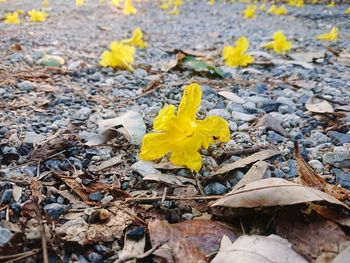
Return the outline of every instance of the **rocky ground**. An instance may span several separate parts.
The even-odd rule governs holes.
[[[25,21],[20,25],[0,24],[0,147],[0,221],[0,246],[5,246],[14,235],[19,241],[11,244],[11,254],[29,252],[34,252],[26,257],[27,262],[39,262],[41,252],[34,250],[40,247],[40,231],[28,222],[34,193],[38,199],[35,203],[46,218],[47,233],[54,242],[49,244],[50,263],[60,258],[68,262],[103,262],[123,247],[124,228],[117,228],[118,236],[103,238],[94,237],[88,240],[57,239],[58,233],[54,231],[68,221],[81,217],[89,224],[95,223],[92,214],[100,209],[114,202],[117,208],[129,209],[125,202],[117,203],[125,198],[162,196],[164,188],[161,184],[147,183],[141,177],[159,171],[196,180],[195,186],[177,192],[177,188],[169,195],[222,195],[230,191],[250,168],[249,164],[230,172],[224,177],[213,176],[220,166],[227,165],[261,150],[277,148],[282,154],[272,158],[264,177],[276,177],[292,180],[298,176],[297,163],[294,153],[294,142],[298,140],[302,156],[312,168],[330,183],[350,190],[350,62],[348,53],[350,49],[350,15],[345,15],[346,5],[336,5],[333,9],[322,5],[306,5],[301,9],[288,7],[289,15],[275,16],[260,12],[256,19],[244,19],[241,14],[246,4],[217,2],[213,7],[204,1],[185,1],[177,17],[160,10],[158,1],[135,2],[138,12],[135,16],[125,16],[118,10],[107,3],[103,4],[91,0],[81,7],[76,7],[72,1],[51,1],[46,11],[50,15],[44,23],[30,23]],[[202,86],[203,96],[199,116],[219,115],[229,122],[231,138],[228,144],[214,145],[202,151],[203,167],[195,179],[188,169],[155,169],[152,164],[138,161],[139,146],[131,145],[122,134],[102,146],[85,146],[86,141],[97,131],[97,123],[102,119],[114,118],[130,110],[141,113],[148,131],[151,131],[153,119],[165,104],[179,104],[184,85],[196,82]],[[112,41],[129,37],[134,27],[142,27],[149,48],[137,50],[134,72],[102,68],[98,64],[100,55]],[[189,204],[155,199],[137,208],[133,202],[133,216],[127,219],[135,225],[144,225],[152,218],[162,218],[174,223],[211,214],[203,205],[194,211]],[[239,69],[224,67],[221,58],[221,49],[243,35],[250,40],[249,51],[256,55],[256,62],[247,68]],[[180,49],[187,54],[205,56],[210,64],[221,68],[225,78],[215,77],[180,67],[168,69]],[[261,45],[270,40],[273,32],[281,29],[293,43],[293,50],[285,58],[262,49]],[[41,2],[23,1],[0,3],[0,17],[11,10],[40,8]],[[333,25],[338,25],[340,32],[339,40],[329,45],[315,39],[315,35],[329,31]],[[45,54],[61,56],[66,62],[60,67],[44,67],[37,63]],[[224,90],[236,95],[230,98],[219,95]],[[107,213],[118,213],[107,209]],[[60,230],[67,235],[67,229]],[[108,166],[100,168],[101,163]]]

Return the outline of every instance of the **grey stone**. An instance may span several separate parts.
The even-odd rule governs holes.
[[[146,71],[142,69],[138,68],[133,71],[133,76],[134,74],[135,78],[141,79],[147,77],[145,76],[149,76],[148,75],[147,71]]]
[[[311,134],[310,138],[313,142],[313,144],[314,146],[325,143],[329,142],[332,140],[329,137],[320,132],[316,131]]]
[[[228,180],[231,185],[234,186],[244,177],[244,173],[238,170],[235,170],[237,171],[233,171],[228,177]]]
[[[350,189],[350,173],[344,172],[340,169],[334,168],[330,170],[332,171],[331,172],[335,174],[336,180],[341,186],[345,188]]]
[[[226,186],[223,185],[217,182],[211,182],[213,183],[209,183],[204,189],[205,194],[208,195],[219,195],[224,194],[227,190]]]
[[[41,134],[38,134],[34,132],[26,132],[25,135],[23,142],[24,143],[32,144],[37,143],[38,143],[45,140],[46,138],[47,137]]]
[[[288,161],[288,168],[290,169],[283,169],[287,167],[283,167],[282,169],[285,173],[287,178],[297,177],[298,176],[297,165],[296,160],[291,160],[293,159],[289,160]]]
[[[88,107],[83,107],[77,111],[74,115],[74,118],[78,120],[87,120],[91,114],[92,112],[90,108]]]
[[[338,146],[342,145],[346,143],[350,143],[350,135],[348,134],[341,133],[336,131],[330,131],[326,134],[331,138],[332,143]]]
[[[207,116],[219,116],[225,119],[226,120],[227,120],[231,119],[231,115],[227,110],[223,109],[213,109],[208,112]]]
[[[325,153],[322,157],[322,159],[324,163],[332,165],[338,168],[350,168],[350,152],[327,152],[329,153]]]
[[[31,91],[35,89],[36,87],[37,86],[33,83],[29,81],[23,81],[19,83],[18,82],[17,87],[20,89],[18,90],[25,91]]]
[[[88,79],[89,81],[98,82],[102,80],[103,78],[101,73],[99,72],[97,72],[93,74],[88,77]]]
[[[308,162],[309,164],[313,169],[316,173],[322,173],[324,166],[319,160],[311,160]]]
[[[257,118],[254,115],[242,113],[240,112],[232,112],[233,120],[238,121],[245,121],[249,122],[254,120]]]
[[[144,176],[152,174],[160,174],[161,172],[153,167],[153,162],[147,161],[139,161],[135,163],[131,166],[131,169],[135,172],[139,173],[142,176]]]
[[[190,213],[184,213],[183,215],[182,213],[182,217],[181,215],[182,219],[186,220],[190,220],[194,218],[194,215]]]
[[[10,204],[10,203],[13,198],[13,190],[11,189],[8,189],[4,190],[1,196],[0,200],[0,204]]]
[[[0,246],[2,246],[6,244],[10,241],[13,236],[13,235],[9,229],[5,228],[4,228],[0,226]]]
[[[274,142],[279,143],[284,141],[285,139],[286,138],[273,131],[268,131],[267,140],[267,141],[272,143]]]
[[[60,204],[56,203],[51,203],[44,206],[45,213],[46,212],[52,219],[57,220],[58,220],[61,215],[66,211],[67,207],[67,205]]]

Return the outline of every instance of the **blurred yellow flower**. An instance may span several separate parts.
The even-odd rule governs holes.
[[[346,14],[350,14],[350,7],[348,8],[347,8],[345,12]]]
[[[80,6],[84,5],[84,0],[76,0],[75,2],[76,6]]]
[[[248,19],[253,18],[257,17],[256,16],[255,12],[257,8],[255,5],[247,5],[246,9],[243,12],[243,16]]]
[[[30,15],[30,20],[28,21],[33,22],[41,22],[45,21],[48,15],[49,14],[47,14],[43,11],[37,11],[34,9],[32,9],[32,10],[28,12],[29,17]]]
[[[118,7],[121,1],[122,0],[112,0],[111,4],[116,7]]]
[[[234,46],[225,46],[223,50],[222,55],[226,65],[233,67],[246,66],[254,61],[253,57],[247,54],[244,54],[248,48],[249,46],[249,42],[247,38],[243,36],[236,41],[236,45]]]
[[[304,0],[289,0],[288,3],[291,7],[292,6],[300,8],[304,7]]]
[[[332,1],[326,6],[329,8],[333,8],[335,6],[335,2],[333,1]]]
[[[266,4],[264,3],[262,3],[259,8],[260,11],[266,11],[267,9],[266,8]]]
[[[154,121],[153,125],[154,133],[150,133],[145,135],[142,142],[141,151],[139,155],[140,159],[145,160],[155,160],[160,158],[168,153],[171,153],[170,160],[174,165],[178,165],[185,166],[197,172],[199,171],[202,165],[202,158],[198,151],[203,147],[206,149],[217,139],[222,142],[228,142],[230,138],[229,128],[227,121],[220,117],[216,116],[210,116],[202,120],[196,120],[196,114],[200,105],[202,94],[201,88],[196,82],[185,87],[184,93],[182,98],[176,116],[175,113],[176,106],[172,105],[165,106],[158,114]]]
[[[7,1],[5,0],[0,0],[0,3],[5,3]]]
[[[170,8],[172,4],[172,0],[163,0],[163,1],[160,7],[161,9],[166,10],[170,9]]]
[[[209,0],[209,5],[214,5],[215,4],[215,0]]]
[[[42,0],[42,6],[44,7],[48,7],[49,5],[49,4],[48,0]]]
[[[3,21],[7,24],[19,24],[20,22],[20,20],[17,12],[12,12],[14,13],[7,13],[5,16],[5,20]]]
[[[338,36],[338,28],[334,26],[330,31],[330,32],[322,34],[316,36],[316,39],[320,40],[329,41],[333,41],[337,40]]]
[[[283,54],[287,53],[292,47],[292,45],[290,41],[288,41],[282,31],[278,31],[273,34],[273,41],[267,43],[263,45],[264,48],[273,49],[276,53]]]
[[[133,32],[132,36],[131,38],[120,41],[120,43],[128,44],[129,45],[136,46],[140,48],[147,48],[148,45],[147,44],[143,39],[143,35],[142,31],[138,26]]]
[[[104,67],[111,67],[115,68],[126,69],[130,71],[134,71],[132,65],[134,61],[135,48],[131,46],[118,42],[111,42],[110,47],[111,51],[104,51],[101,56],[100,65]]]
[[[123,11],[123,14],[126,15],[132,15],[137,13],[137,11],[135,7],[133,5],[132,0],[125,0]]]
[[[277,7],[277,6],[273,4],[268,11],[268,13],[271,13],[275,15],[284,15],[288,13],[288,12],[284,5],[283,5],[279,7]]]
[[[174,6],[171,12],[170,13],[170,14],[175,15],[179,15],[180,11],[179,13],[179,10],[177,6]]]

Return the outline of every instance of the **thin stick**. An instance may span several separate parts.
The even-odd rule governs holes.
[[[166,196],[166,199],[169,200],[215,200],[222,197],[222,195],[213,195],[209,196],[196,196],[190,197],[172,196]],[[126,198],[125,200],[126,202],[141,201],[155,201],[162,200],[163,197],[161,196],[157,196],[159,197],[140,197]]]
[[[40,249],[33,249],[32,251],[28,251],[11,255],[0,256],[0,261],[6,260],[8,260],[3,263],[17,262],[22,259],[29,257],[38,253],[42,250]]]

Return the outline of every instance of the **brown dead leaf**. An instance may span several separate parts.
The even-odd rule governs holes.
[[[233,208],[248,208],[265,207],[282,206],[313,202],[323,202],[347,209],[349,209],[348,206],[332,196],[319,190],[294,183],[288,181],[280,178],[269,178],[250,183],[236,190],[235,189],[216,201],[210,206],[214,207],[219,206]]]
[[[180,51],[175,55],[177,56],[162,68],[162,71],[167,72],[176,67],[186,56],[186,54],[181,51]]]
[[[151,181],[162,182],[171,185],[178,186],[182,186],[186,183],[189,183],[194,185],[196,184],[195,180],[190,178],[181,176],[177,176],[170,174],[150,174],[143,177],[144,182],[145,181]]]
[[[140,238],[136,240],[135,239],[130,237],[126,233],[124,240],[124,245],[123,249],[118,255],[119,258],[113,263],[120,263],[124,262],[131,263],[137,263],[136,258],[142,255],[144,252],[146,241],[145,235],[144,235]]]
[[[61,239],[70,242],[76,242],[83,245],[101,242],[110,242],[115,240],[121,238],[126,227],[128,227],[132,222],[132,217],[125,211],[129,210],[126,207],[122,209],[119,208],[122,204],[115,203],[116,205],[109,208],[109,210],[112,214],[108,221],[100,224],[90,224],[85,221],[80,217],[74,220],[69,221],[66,223],[56,228],[56,235]]]
[[[285,137],[288,137],[288,133],[286,131],[281,125],[278,120],[277,120],[269,114],[267,114],[262,117],[256,122],[255,127],[265,127],[266,129],[274,131]]]
[[[319,98],[315,96],[313,96],[306,102],[305,107],[307,110],[313,113],[334,113],[334,109],[332,105],[327,101]]]
[[[335,223],[329,220],[323,221],[305,222],[300,214],[286,211],[276,218],[276,233],[290,242],[295,250],[309,260],[314,262],[318,258],[322,257],[323,254],[331,252],[334,258],[340,251],[339,250],[341,244],[349,240],[349,239],[340,227]]]
[[[232,189],[232,190],[236,190],[244,186],[249,183],[256,181],[261,180],[268,169],[268,165],[266,162],[262,161],[258,161],[257,163],[253,164],[251,168],[249,170],[244,176]]]
[[[308,263],[305,259],[294,251],[287,240],[275,235],[266,236],[250,235],[252,236],[245,235],[240,237],[232,243],[226,236],[224,236],[220,246],[220,250],[211,263],[229,263],[233,262],[262,263]]]
[[[213,175],[217,175],[226,173],[232,171],[236,169],[243,168],[255,162],[265,160],[277,155],[279,155],[282,153],[277,149],[267,149],[269,150],[264,150],[253,154],[245,158],[240,159],[232,163],[221,166],[218,170],[213,173]]]
[[[103,171],[105,169],[112,167],[119,164],[123,162],[123,159],[122,159],[124,155],[122,154],[121,154],[109,159],[102,162],[98,165],[94,167],[92,166],[93,165],[89,166],[89,170],[94,171],[92,172],[96,172]]]
[[[350,196],[350,192],[344,188],[340,188],[328,183],[326,180],[316,173],[313,170],[307,162],[305,162],[300,153],[299,147],[297,142],[294,143],[295,151],[295,155],[297,163],[298,174],[303,184],[317,189],[326,193],[333,196],[339,200],[349,200]]]
[[[96,203],[90,200],[89,199],[89,194],[96,192],[104,192],[110,189],[111,185],[106,184],[98,182],[94,182],[86,186],[84,186],[76,181],[76,178],[71,177],[61,176],[60,179],[76,193],[83,201],[85,203],[89,205],[96,205]]]
[[[162,245],[153,254],[169,262],[179,262],[184,263],[189,262],[197,262],[201,261],[206,262],[205,256],[218,251],[221,239],[225,235],[229,237],[233,241],[236,237],[232,231],[226,226],[214,221],[208,220],[202,220],[198,219],[175,224],[170,224],[163,220],[155,220],[150,222],[148,226],[152,247]]]

